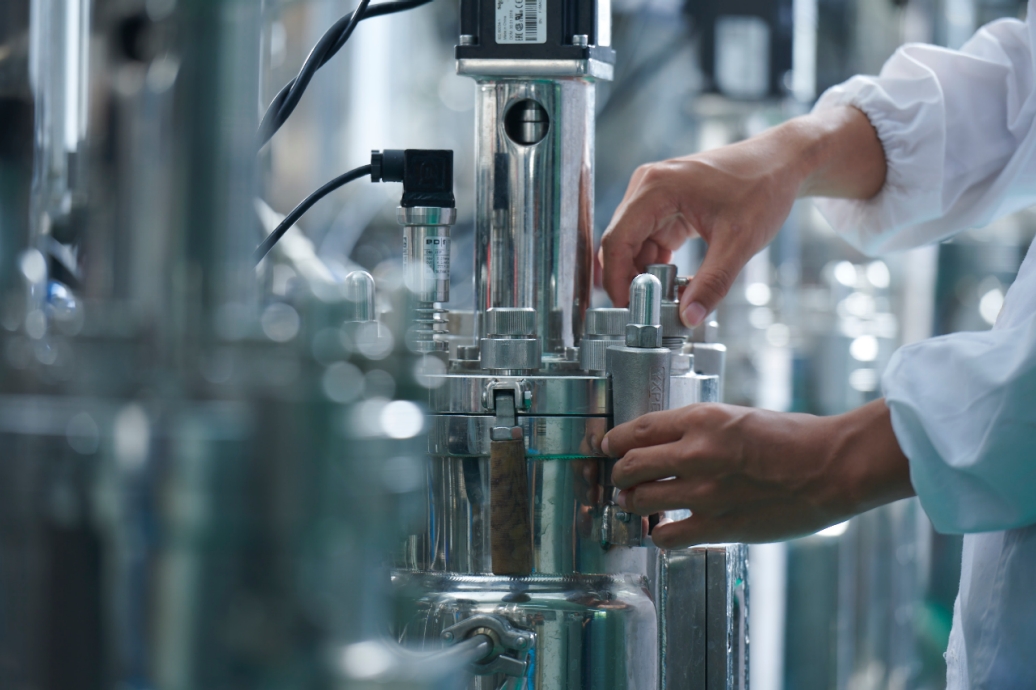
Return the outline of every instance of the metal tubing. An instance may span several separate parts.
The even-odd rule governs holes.
[[[450,228],[456,218],[456,209],[431,207],[404,208],[400,207],[397,212],[399,223],[404,226],[404,246],[403,259],[406,284],[418,302],[437,303],[449,302],[450,272]]]
[[[493,652],[495,646],[493,641],[488,635],[476,634],[462,641],[438,651],[429,654],[426,660],[433,660],[446,666],[457,667],[462,667],[483,661]]]
[[[477,338],[486,337],[484,314],[492,307],[515,307],[536,309],[536,331],[543,354],[560,353],[578,344],[591,291],[593,207],[594,83],[583,79],[496,80],[478,81],[476,111],[476,222],[475,277]],[[539,105],[546,117],[546,135],[535,144],[525,145],[507,135],[506,120],[511,106],[529,112],[529,100]]]

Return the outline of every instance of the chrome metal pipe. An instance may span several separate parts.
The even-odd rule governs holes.
[[[448,351],[446,339],[448,330],[445,310],[439,305],[449,301],[450,273],[450,229],[456,220],[456,209],[441,207],[399,207],[397,211],[397,221],[404,226],[403,243],[403,263],[405,283],[412,297],[415,324],[408,336],[412,350],[423,352]]]
[[[440,651],[430,653],[426,658],[451,667],[462,667],[485,660],[494,650],[494,641],[486,634],[477,634]]]
[[[630,324],[652,326],[661,325],[661,303],[663,295],[663,286],[658,277],[645,273],[636,277],[632,282],[630,288]]]
[[[593,229],[593,166],[595,89],[592,80],[574,79],[484,79],[477,82],[476,125],[476,225],[475,274],[477,339],[486,337],[485,312],[495,307],[536,309],[536,331],[543,354],[559,353],[579,343],[591,293]]]

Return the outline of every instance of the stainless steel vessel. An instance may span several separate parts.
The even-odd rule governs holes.
[[[412,535],[393,579],[403,597],[395,631],[403,643],[436,646],[496,625],[495,662],[472,665],[471,689],[508,688],[647,690],[743,688],[747,685],[746,550],[739,544],[659,552],[648,535],[655,517],[631,515],[615,505],[610,476],[613,461],[602,456],[599,443],[612,426],[667,407],[718,400],[722,346],[702,343],[712,356],[708,374],[694,369],[695,333],[679,324],[675,266],[653,266],[631,286],[631,309],[589,309],[593,240],[593,162],[595,81],[610,78],[614,58],[607,31],[610,8],[604,3],[531,2],[524,3],[518,39],[500,27],[503,8],[492,2],[463,2],[457,71],[477,81],[475,307],[473,319],[451,314],[450,323],[471,325],[467,333],[449,333],[450,341],[467,336],[469,345],[456,348],[447,372],[431,375],[427,518],[423,532]]]

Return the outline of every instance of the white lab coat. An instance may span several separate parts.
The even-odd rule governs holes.
[[[1036,250],[1030,249],[992,332],[953,334],[904,347],[894,356],[882,382],[896,437],[910,461],[911,479],[923,506],[938,531],[965,534],[961,582],[946,659],[950,690],[1036,688]],[[817,200],[821,211],[848,240],[868,253],[887,252],[933,242],[1036,203],[1036,67],[1033,23],[1002,19],[981,29],[959,52],[926,45],[905,45],[886,63],[879,77],[855,77],[822,95],[816,110],[847,104],[860,108],[874,125],[886,153],[888,172],[884,189],[870,201]],[[1036,0],[1029,0],[1028,16],[1033,18]]]

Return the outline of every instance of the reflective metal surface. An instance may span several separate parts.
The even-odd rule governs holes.
[[[613,406],[613,418],[616,425],[631,421],[645,414],[666,409],[669,401],[671,351],[666,348],[635,348],[622,346],[609,348],[607,352],[607,366]]]
[[[486,414],[489,409],[486,403],[486,390],[493,385],[505,385],[516,386],[525,392],[525,406],[518,410],[520,415],[609,415],[608,381],[602,377],[583,375],[549,376],[545,375],[515,376],[494,376],[487,373],[469,374],[449,374],[437,379],[431,389],[429,402],[432,412],[448,414]]]
[[[517,422],[523,432],[527,447],[526,452],[530,458],[545,459],[565,459],[594,455],[590,449],[590,439],[593,435],[602,436],[607,431],[609,419],[604,417],[549,416],[519,416]],[[495,418],[488,416],[458,415],[437,415],[431,418],[429,433],[429,452],[434,455],[449,455],[460,458],[489,455],[490,432]]]
[[[533,571],[538,574],[601,574],[613,571],[610,563],[617,558],[602,547],[600,530],[604,504],[604,490],[598,479],[603,475],[603,458],[574,455],[568,459],[542,459],[530,457],[528,463],[533,545]],[[489,458],[483,456],[466,458],[438,457],[432,459],[429,479],[430,483],[427,551],[417,555],[419,561],[412,565],[430,570],[457,573],[492,573],[490,519],[491,514]]]
[[[536,575],[519,579],[485,576],[463,576],[397,571],[392,581],[404,594],[403,599],[412,602],[400,611],[399,631],[409,641],[423,641],[432,649],[441,645],[440,632],[458,621],[476,614],[497,614],[510,620],[516,627],[536,633],[536,641],[526,678],[509,680],[506,676],[476,677],[467,687],[473,690],[518,690],[522,688],[541,690],[570,690],[585,688],[596,690],[657,690],[656,625],[654,608],[646,579],[635,575],[550,577]]]
[[[748,690],[748,633],[747,546],[739,544],[676,549],[658,552],[658,578],[655,595],[659,613],[660,690],[683,690],[691,688],[710,690]]]
[[[544,354],[563,353],[565,348],[578,344],[589,302],[592,263],[593,197],[593,155],[595,90],[592,82],[578,79],[553,80],[498,80],[477,82],[476,119],[476,318],[479,338],[486,335],[482,315],[492,307],[532,307],[537,313],[536,329]],[[548,134],[538,143],[529,146],[514,142],[505,129],[505,118],[510,108],[530,100],[540,104],[549,119]]]
[[[496,59],[462,59],[457,61],[457,71],[459,75],[479,77],[503,77],[548,78],[553,79],[570,77],[575,78],[582,77],[610,81],[614,75],[614,64],[594,59],[584,60],[518,60]]]

